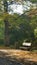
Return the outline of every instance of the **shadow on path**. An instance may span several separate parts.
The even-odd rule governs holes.
[[[9,56],[8,55],[8,54],[2,51],[0,51],[0,65],[37,65],[37,63],[33,62],[30,62],[29,60],[29,62],[25,60],[24,62],[22,58],[20,63],[18,60],[17,62],[17,59],[15,58],[11,60],[10,61],[11,57]]]
[[[8,54],[0,51],[0,65],[23,65],[21,63],[17,62],[16,61],[12,59],[12,62],[11,59],[10,61],[11,57],[7,56]]]

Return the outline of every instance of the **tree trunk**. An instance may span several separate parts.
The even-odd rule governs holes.
[[[5,28],[5,39],[4,40],[5,46],[9,46],[9,23],[7,17],[7,15],[4,20]],[[4,13],[8,13],[8,5],[7,0],[2,1],[4,2]]]
[[[9,46],[9,24],[8,20],[5,19],[4,21],[5,25],[5,39],[4,40],[5,46]]]

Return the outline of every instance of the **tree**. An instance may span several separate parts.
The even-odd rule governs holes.
[[[36,41],[37,37],[36,38],[37,34],[37,28],[36,30],[37,26],[37,9],[31,9],[28,14],[28,15],[31,19],[30,18],[31,23],[30,21],[30,25],[32,29],[31,33],[32,31],[31,35],[32,47],[33,49],[33,47],[37,48],[37,39]]]
[[[37,1],[37,0],[28,0],[34,3],[36,3]]]
[[[6,16],[4,20],[5,26],[5,40],[4,41],[6,46],[9,46],[9,24],[7,16]],[[3,1],[4,5],[4,12],[8,14],[8,5],[7,0],[5,0]]]
[[[10,15],[8,14],[8,3],[7,3],[7,0],[5,0],[3,1],[3,5],[4,5],[4,13],[3,12],[4,24],[5,24],[5,39],[4,39],[4,42],[6,46],[9,46],[9,44],[11,45],[12,42],[15,43],[16,46],[16,42],[20,43],[20,42],[22,43],[21,41],[25,40],[26,38],[28,41],[30,41],[30,42],[33,41],[33,43],[34,43],[34,40],[36,39],[36,36],[37,34],[36,33],[37,31],[35,31],[37,27],[36,23],[37,24],[37,22],[35,22],[37,18],[33,16],[36,15],[37,9],[36,10],[32,9],[32,10],[30,10],[29,12],[25,12],[24,14],[21,15],[20,16],[18,14]],[[27,15],[25,13],[27,13]],[[9,23],[11,23],[9,24]],[[36,19],[35,19],[36,18]],[[10,26],[9,26],[10,25]],[[11,42],[10,41],[11,41]],[[10,42],[10,43],[9,43]],[[19,44],[18,45],[19,45]],[[33,44],[34,45],[34,44]]]
[[[4,6],[4,10],[3,14],[5,27],[5,33],[4,42],[5,46],[8,46],[9,44],[9,27],[8,16],[8,5],[7,0],[2,0],[3,3],[1,4]],[[0,2],[1,2],[1,1],[0,0]]]

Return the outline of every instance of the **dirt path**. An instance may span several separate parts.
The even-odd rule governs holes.
[[[37,53],[35,54],[36,53],[32,53],[28,51],[17,50],[11,49],[13,50],[9,49],[5,49],[7,50],[1,49],[0,50],[0,65],[37,65]]]
[[[1,49],[0,54],[0,65],[23,65],[21,63],[14,60],[15,59],[10,60],[10,58],[7,52],[6,51],[2,51]]]

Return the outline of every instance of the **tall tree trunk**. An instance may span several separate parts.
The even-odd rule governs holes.
[[[5,39],[4,40],[5,46],[9,46],[9,23],[7,17],[7,15],[4,20],[5,26]],[[3,1],[4,5],[4,13],[8,13],[8,5],[7,0],[5,0]]]
[[[4,21],[5,25],[5,39],[4,40],[5,46],[9,46],[9,24],[8,20],[5,19]]]

